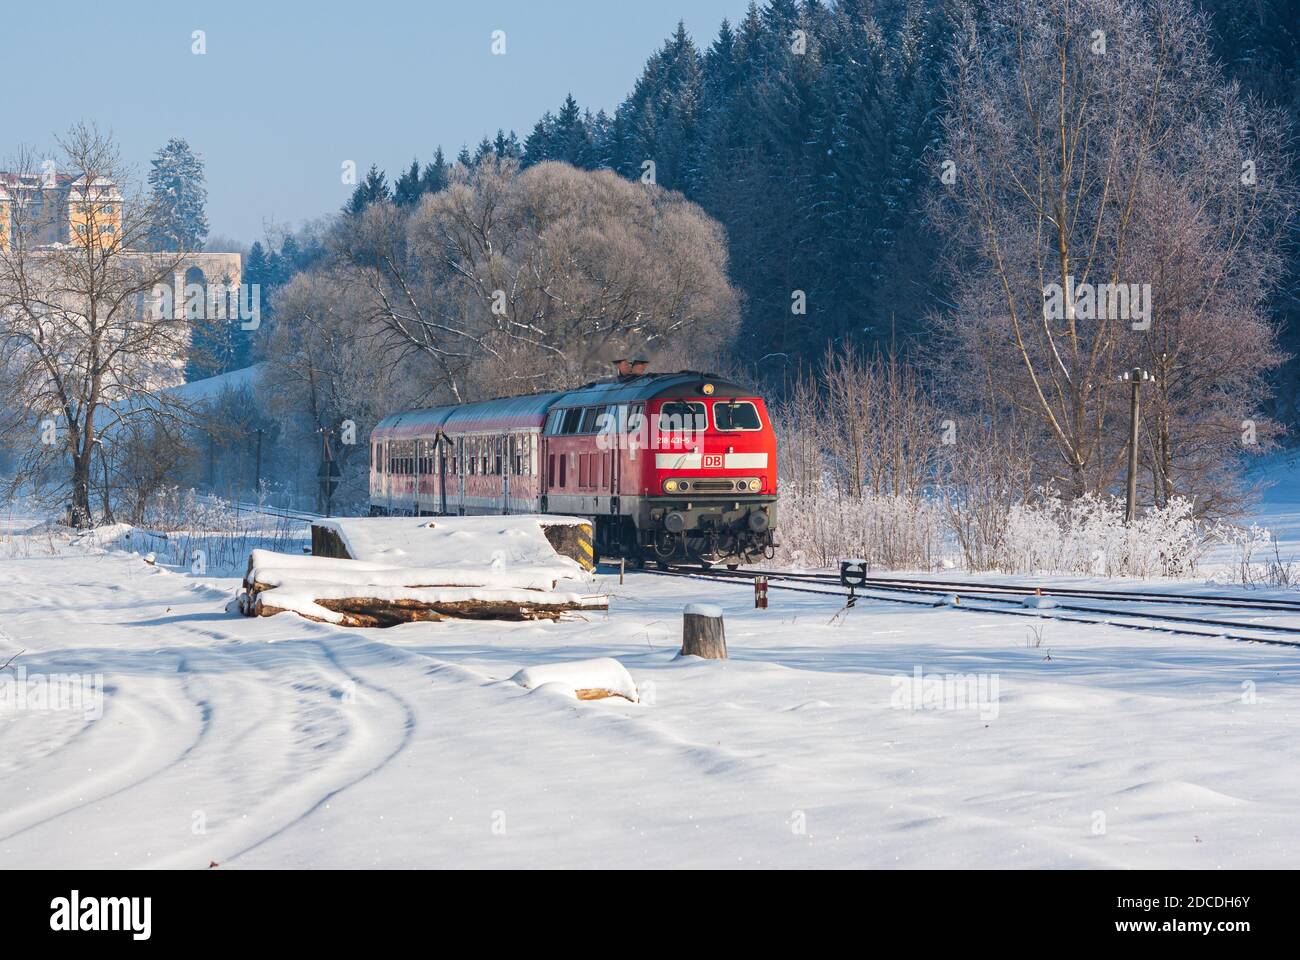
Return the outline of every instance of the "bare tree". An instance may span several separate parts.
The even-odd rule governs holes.
[[[22,464],[10,483],[17,487],[37,472],[55,470],[64,476],[56,489],[70,498],[70,521],[79,527],[91,524],[92,471],[99,435],[126,420],[170,420],[185,416],[179,400],[156,392],[172,380],[188,345],[188,323],[173,312],[154,309],[153,291],[170,280],[184,254],[139,254],[160,213],[147,198],[130,193],[130,180],[111,138],[92,125],[78,124],[57,141],[63,157],[60,171],[25,152],[13,166],[8,242],[0,250],[0,408],[16,412],[0,425],[0,433],[22,451]],[[51,236],[51,226],[67,231]]]
[[[1261,405],[1265,372],[1278,358],[1262,306],[1279,269],[1278,244],[1294,209],[1294,194],[1283,181],[1285,128],[1281,116],[1247,102],[1221,82],[1203,43],[1208,27],[1184,0],[995,0],[963,10],[955,46],[942,156],[948,176],[930,212],[950,239],[947,268],[955,293],[932,353],[953,404],[976,413],[994,438],[1017,432],[1035,439],[1038,480],[1059,481],[1069,495],[1110,489],[1124,463],[1127,410],[1114,378],[1137,362],[1156,372],[1161,398],[1148,444],[1161,502],[1177,491],[1198,494],[1207,479],[1193,450],[1210,432],[1224,440],[1240,435],[1243,417]]]
[[[656,186],[629,182],[608,171],[582,171],[562,163],[543,163],[520,172],[514,162],[486,160],[470,170],[458,167],[449,188],[428,196],[411,215],[383,200],[342,221],[336,234],[337,281],[366,304],[360,319],[386,328],[386,347],[397,356],[421,354],[429,361],[435,382],[454,400],[472,394],[516,392],[577,383],[604,371],[608,359],[635,354],[677,363],[710,352],[733,337],[738,313],[737,295],[727,280],[727,252],[721,228],[695,205]]]
[[[266,364],[255,388],[259,407],[279,421],[281,442],[301,451],[300,462],[314,474],[322,447],[321,430],[336,438],[331,450],[342,471],[342,484],[336,502],[343,503],[367,496],[368,434],[375,424],[391,411],[432,402],[438,393],[427,372],[428,355],[391,350],[391,331],[379,320],[370,317],[371,302],[363,289],[332,274],[300,274],[276,295],[276,315],[261,350]],[[349,420],[353,425],[349,443],[340,441],[339,426]]]

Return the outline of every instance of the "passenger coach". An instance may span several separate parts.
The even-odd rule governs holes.
[[[665,374],[644,373],[645,362],[619,361],[620,376],[566,392],[520,396],[395,414],[380,422],[371,435],[370,505],[372,515],[428,515],[550,513],[593,518],[596,551],[603,556],[623,556],[638,564],[650,558],[662,563],[687,561],[736,564],[772,554],[777,496],[776,443],[764,400],[723,379],[693,371]]]

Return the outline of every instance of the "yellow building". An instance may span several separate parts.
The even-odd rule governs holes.
[[[74,177],[61,174],[16,174],[0,172],[0,251],[7,251],[20,229],[34,247],[95,243],[100,245],[114,242],[121,230],[123,197],[116,184],[105,178]]]
[[[0,175],[0,252],[6,252],[9,248],[10,210],[10,197],[1,173]]]

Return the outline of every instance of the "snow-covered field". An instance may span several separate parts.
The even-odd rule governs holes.
[[[1300,650],[1043,620],[1040,643],[1024,618],[867,602],[839,616],[832,597],[772,590],[770,610],[755,611],[749,589],[643,574],[598,577],[611,609],[558,623],[418,623],[381,630],[353,630],[282,615],[254,620],[226,611],[239,582],[158,568],[124,552],[64,543],[54,534],[12,538],[29,518],[10,517],[0,547],[0,656],[31,678],[70,673],[85,682],[66,709],[0,707],[0,864],[5,866],[340,867],[383,866],[1122,866],[1231,867],[1300,865]],[[510,678],[526,668],[611,656],[626,666],[642,698],[579,701],[547,684],[531,690]],[[720,603],[726,612],[730,661],[677,660],[682,607],[700,601]]]

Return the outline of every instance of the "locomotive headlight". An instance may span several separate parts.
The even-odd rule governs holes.
[[[675,493],[684,488],[684,485],[677,480],[669,479],[664,482],[663,486],[665,493]]]
[[[748,482],[748,489],[752,492],[758,492],[761,487],[761,481],[758,479],[753,479]]]

